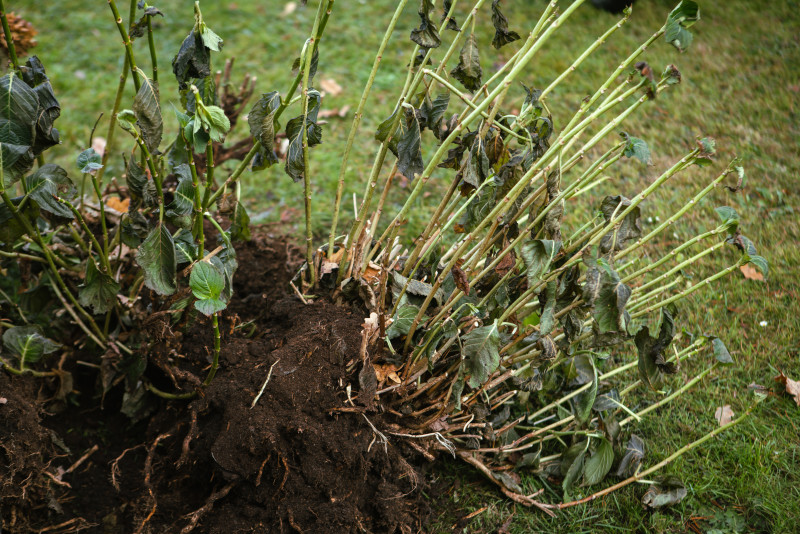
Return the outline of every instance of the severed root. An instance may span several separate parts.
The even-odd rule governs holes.
[[[139,444],[139,445],[126,449],[116,458],[112,464],[111,471],[111,480],[112,484],[117,491],[120,491],[120,486],[117,480],[117,477],[120,473],[119,467],[119,463],[125,455],[129,452],[137,449],[144,446],[144,444]]]
[[[191,421],[189,430],[183,441],[181,454],[176,464],[178,468],[182,467],[188,459],[190,442],[197,436],[197,425],[198,411],[196,407],[192,407],[191,412]]]
[[[215,502],[225,497],[237,483],[237,481],[233,481],[228,484],[218,491],[211,494],[211,495],[203,506],[194,512],[186,516],[189,518],[189,523],[181,530],[181,534],[186,534],[194,530],[194,529],[205,514],[211,511]]]
[[[464,451],[458,451],[458,455],[466,462],[475,467],[485,475],[490,480],[501,488],[502,493],[514,501],[525,506],[533,506],[538,508],[550,516],[555,518],[555,514],[550,509],[549,505],[544,504],[534,500],[529,496],[525,496],[509,489],[498,479],[494,476],[491,470],[478,459],[468,452]]]

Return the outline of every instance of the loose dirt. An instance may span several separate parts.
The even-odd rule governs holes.
[[[286,241],[261,234],[239,248],[234,298],[225,314],[220,369],[211,385],[192,401],[165,401],[151,396],[135,420],[120,413],[124,386],[118,385],[102,397],[98,369],[74,364],[74,394],[58,413],[43,401],[52,395],[42,378],[0,376],[0,411],[0,523],[3,532],[179,533],[278,533],[421,532],[429,510],[421,492],[424,481],[398,448],[397,439],[385,446],[378,432],[387,422],[384,415],[348,403],[347,385],[357,395],[359,350],[364,312],[319,300],[306,306],[287,286],[297,268],[299,255]],[[174,390],[175,382],[157,365],[168,358],[178,369],[176,382],[187,388],[186,373],[204,376],[212,345],[210,321],[201,318],[189,328],[170,327],[153,350],[146,374],[159,388]],[[88,451],[90,456],[69,470]]]

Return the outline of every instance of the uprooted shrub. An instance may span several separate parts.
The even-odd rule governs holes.
[[[690,209],[724,201],[724,190],[739,191],[745,172],[736,160],[648,232],[641,222],[647,199],[681,172],[701,173],[716,153],[713,139],[705,138],[635,195],[610,194],[588,206],[590,196],[623,159],[651,165],[649,145],[620,129],[627,117],[682,81],[674,64],[658,70],[640,59],[645,49],[662,40],[682,52],[689,47],[699,11],[695,2],[683,1],[668,15],[666,23],[627,56],[569,117],[552,116],[547,101],[629,18],[630,10],[545,88],[527,88],[521,102],[510,96],[551,37],[583,3],[548,4],[537,22],[508,21],[498,0],[420,2],[406,74],[392,114],[373,132],[377,150],[356,214],[345,236],[336,233],[351,148],[361,133],[360,125],[381,60],[408,1],[400,0],[376,54],[344,148],[327,243],[314,243],[310,202],[314,183],[313,152],[324,149],[319,113],[325,102],[313,85],[318,64],[324,60],[323,34],[335,12],[333,0],[321,0],[288,90],[264,92],[246,114],[251,137],[234,144],[225,139],[255,87],[247,79],[239,93],[230,91],[230,67],[216,74],[211,66],[223,44],[195,4],[195,23],[171,63],[181,107],[175,110],[179,130],[166,135],[152,19],[163,14],[157,7],[131,1],[131,22],[126,28],[113,0],[108,2],[126,50],[124,66],[103,156],[89,149],[77,155],[74,171],[44,162],[47,149],[59,143],[54,124],[61,111],[42,63],[34,56],[21,65],[12,51],[12,70],[0,80],[2,164],[0,223],[3,321],[3,368],[8,372],[69,381],[63,370],[48,368],[48,355],[69,341],[103,362],[101,385],[123,384],[128,412],[148,393],[179,401],[193,397],[214,379],[220,355],[219,318],[230,300],[237,263],[233,242],[249,238],[249,218],[240,200],[239,178],[246,172],[285,173],[304,190],[306,263],[293,282],[301,297],[358,302],[366,311],[361,352],[351,363],[358,391],[349,399],[394,415],[397,420],[389,439],[407,440],[427,457],[451,453],[480,470],[512,500],[548,511],[582,503],[654,473],[674,458],[721,431],[717,430],[644,470],[644,441],[630,431],[632,424],[690,389],[715,368],[732,362],[723,342],[711,334],[680,331],[677,307],[681,300],[750,262],[766,273],[767,263],[739,230],[739,216],[730,207],[716,207],[717,222],[671,249],[651,246],[654,239],[676,226]],[[169,392],[155,387],[146,371],[148,339],[141,324],[158,313],[184,325],[199,313],[212,317],[214,331],[213,362],[203,382]],[[524,469],[561,483],[564,503],[545,505],[521,487],[515,473]],[[475,26],[488,21],[495,27],[492,48],[515,47],[509,59],[491,74]],[[127,136],[124,188],[102,180],[115,135]],[[687,268],[723,248],[733,257],[716,274],[687,284],[681,275]],[[679,500],[686,492],[675,477],[662,477],[643,498],[653,508]],[[395,175],[411,179],[411,190],[389,222],[383,216]],[[670,377],[684,359],[708,355],[712,363],[684,385]],[[428,192],[436,192],[426,227],[412,230],[403,223]],[[654,389],[662,398],[637,412],[629,407],[631,391]],[[232,173],[222,178],[214,169],[224,158],[240,161]],[[129,110],[121,107],[127,81],[137,89]],[[276,138],[283,129],[288,145],[279,156]],[[144,47],[149,51],[151,74],[141,67]]]

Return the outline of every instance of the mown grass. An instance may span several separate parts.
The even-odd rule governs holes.
[[[685,55],[659,41],[644,57],[657,71],[674,62],[683,74],[683,84],[661,96],[621,128],[649,142],[655,167],[627,164],[614,171],[611,179],[583,198],[587,210],[608,193],[631,195],[693,145],[697,136],[709,135],[717,139],[718,161],[712,168],[688,170],[643,206],[644,217],[670,213],[709,180],[735,155],[741,156],[748,175],[743,192],[733,195],[720,189],[697,206],[673,231],[684,238],[713,224],[713,206],[731,205],[742,215],[742,229],[770,261],[771,271],[766,282],[747,280],[738,272],[682,305],[680,324],[693,332],[710,332],[724,339],[736,361],[735,366],[712,373],[698,388],[647,418],[635,430],[647,439],[647,464],[652,464],[715,427],[714,408],[729,403],[738,415],[753,401],[746,387],[752,382],[769,386],[778,370],[800,378],[800,322],[797,303],[800,225],[796,214],[797,177],[800,172],[800,121],[797,104],[800,93],[800,2],[701,2],[703,20],[692,28],[696,41]],[[702,533],[714,526],[728,532],[797,532],[800,519],[800,409],[788,398],[775,397],[762,404],[749,420],[676,461],[665,470],[683,478],[690,496],[676,507],[654,513],[645,511],[639,501],[646,488],[636,484],[585,507],[570,509],[552,520],[535,511],[515,508],[469,470],[449,464],[438,473],[455,487],[437,507],[433,531],[449,531],[457,518],[487,506],[466,528],[471,532],[493,532],[513,513],[508,532],[684,532],[696,524]],[[54,150],[56,160],[69,168],[82,148],[98,115],[110,109],[121,65],[122,49],[106,3],[91,5],[74,0],[53,3],[7,5],[32,21],[41,31],[38,53],[47,67],[64,110],[59,123],[64,143]],[[208,24],[226,39],[223,56],[237,56],[237,72],[258,75],[258,92],[287,89],[291,64],[314,15],[311,7],[277,18],[285,3],[241,0],[234,2],[206,2],[203,7]],[[322,48],[319,78],[332,78],[345,88],[342,94],[325,99],[325,108],[355,107],[390,9],[380,2],[337,2]],[[557,123],[614,68],[619,60],[661,25],[674,2],[663,0],[639,1],[630,22],[548,99]],[[410,48],[406,36],[418,20],[411,4],[398,26],[398,37],[386,52],[349,169],[343,215],[351,216],[352,194],[360,195],[376,147],[369,134],[391,111]],[[521,81],[540,88],[569,65],[578,53],[617,19],[584,5],[565,29],[549,42]],[[277,167],[243,179],[245,198],[255,221],[301,221],[300,189]],[[341,147],[352,119],[329,118],[323,145],[312,152],[315,227],[323,234],[329,222]],[[157,24],[162,80],[172,78],[168,61],[193,23],[189,1],[161,6],[168,16]],[[505,2],[514,29],[523,30],[538,18],[544,2]],[[699,280],[729,263],[733,256],[720,254],[693,268],[687,275]],[[485,73],[498,58],[489,46],[488,14],[483,14],[481,44]],[[431,201],[422,197],[408,224],[411,231],[426,220]],[[675,384],[688,380],[709,362],[697,360],[682,366]],[[397,185],[386,211],[392,213],[407,193]],[[650,254],[678,241],[671,235],[665,235]],[[633,403],[644,406],[656,397],[642,393]],[[142,68],[148,69],[143,43],[138,44]],[[165,82],[162,96],[165,103],[175,98]],[[715,514],[728,514],[729,524],[709,519]],[[106,176],[120,175],[117,162]],[[105,136],[106,123],[102,121],[97,134]],[[232,138],[246,134],[244,123]],[[436,186],[428,193],[436,199]]]

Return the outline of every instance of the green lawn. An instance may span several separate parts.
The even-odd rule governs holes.
[[[718,157],[714,167],[687,171],[643,206],[644,218],[666,213],[696,192],[737,154],[748,172],[744,190],[735,195],[719,189],[704,200],[673,231],[683,237],[713,224],[713,206],[732,205],[742,217],[742,229],[771,263],[767,282],[748,281],[739,273],[697,295],[681,309],[680,324],[695,332],[711,332],[724,339],[737,364],[709,376],[697,389],[641,422],[636,431],[647,439],[647,464],[652,464],[715,427],[714,407],[729,403],[738,415],[752,402],[747,384],[771,385],[777,370],[800,379],[800,321],[796,302],[800,296],[800,227],[796,211],[800,157],[800,1],[701,1],[702,20],[692,28],[696,41],[683,56],[660,40],[644,57],[657,71],[674,62],[684,75],[682,85],[663,94],[623,127],[650,144],[655,167],[628,164],[618,167],[611,179],[586,196],[587,207],[611,192],[631,195],[694,145],[696,136],[709,135],[717,139]],[[675,462],[665,471],[682,477],[690,494],[679,506],[654,513],[643,510],[640,500],[645,488],[638,484],[588,506],[572,509],[551,520],[537,512],[514,507],[468,469],[447,466],[437,475],[459,483],[437,510],[437,531],[449,530],[458,517],[487,506],[468,526],[470,532],[493,532],[514,512],[509,532],[686,532],[693,517],[702,532],[797,532],[800,513],[800,408],[786,397],[767,399],[749,420]],[[30,20],[41,31],[36,51],[48,69],[64,112],[58,123],[64,143],[49,156],[69,169],[74,167],[74,158],[86,145],[91,128],[101,111],[109,116],[124,52],[106,2],[57,2],[8,2],[6,7]],[[236,72],[258,75],[258,92],[288,89],[291,64],[313,19],[313,7],[301,8],[284,17],[274,16],[284,8],[284,1],[233,0],[203,3],[205,20],[226,40],[222,56],[237,58]],[[383,2],[337,1],[323,44],[318,77],[335,79],[345,91],[324,101],[324,108],[355,107],[390,10]],[[675,3],[664,0],[639,0],[630,21],[549,98],[556,123],[609,73],[620,59],[658,28]],[[348,171],[344,215],[351,215],[352,193],[360,194],[376,147],[369,134],[391,111],[410,48],[406,35],[417,24],[416,3],[412,2],[397,27],[399,37],[387,48]],[[523,82],[542,88],[572,62],[573,58],[617,19],[585,5],[532,63]],[[244,174],[244,194],[254,221],[302,221],[301,189],[277,166],[258,174]],[[340,163],[339,152],[353,117],[329,119],[323,145],[312,151],[315,227],[322,232],[330,219],[332,199]],[[162,80],[173,78],[168,62],[193,24],[190,1],[167,3],[157,28]],[[506,0],[512,30],[528,30],[545,4],[541,1]],[[500,60],[489,47],[487,8],[480,23],[484,72]],[[691,276],[700,280],[724,262],[714,257],[692,269]],[[409,223],[413,229],[426,220],[430,201],[422,198]],[[407,192],[396,186],[386,211],[397,209]],[[703,362],[692,362],[680,369],[680,379],[695,376]],[[164,88],[163,105],[178,97]],[[237,139],[246,133],[244,120],[232,137]],[[147,57],[143,41],[136,47],[143,62]],[[107,122],[103,120],[96,134],[105,137]],[[118,162],[105,176],[119,176]],[[645,393],[637,402],[653,401]]]

